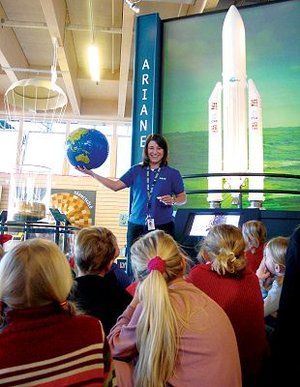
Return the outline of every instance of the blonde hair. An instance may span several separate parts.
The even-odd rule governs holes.
[[[272,259],[273,266],[277,264],[281,266],[285,269],[286,262],[285,259],[286,254],[288,246],[289,238],[280,236],[272,238],[268,241],[264,249],[264,256],[265,254],[265,257],[267,252]],[[283,281],[283,275],[281,279],[277,278],[279,282]]]
[[[262,222],[258,220],[250,220],[242,224],[242,233],[245,240],[246,246],[246,250],[251,250],[249,249],[255,248],[255,249],[259,247],[259,245],[265,243],[267,235],[267,231],[266,227],[263,222]]]
[[[10,307],[18,309],[43,306],[52,303],[63,304],[66,300],[69,294],[73,284],[73,279],[70,266],[65,256],[54,242],[48,240],[36,238],[22,242],[7,252],[1,260],[0,265],[0,301]]]
[[[108,229],[104,227],[96,227],[94,226],[81,229],[78,233],[75,240],[75,247],[74,251],[76,264],[81,271],[86,274],[99,274],[103,269],[107,268],[110,262],[114,260],[117,244],[117,240],[114,234]]]
[[[245,242],[241,230],[235,226],[227,224],[214,225],[209,231],[208,234],[201,244],[200,254],[203,255],[206,253],[211,263],[211,268],[220,275],[238,275],[243,272],[246,266],[246,260],[244,256]]]
[[[160,387],[164,386],[174,372],[177,357],[179,334],[178,322],[179,318],[171,302],[168,284],[173,280],[183,275],[185,264],[184,265],[185,256],[177,244],[172,237],[161,230],[155,230],[143,236],[134,243],[131,248],[131,256],[133,269],[136,277],[142,280],[138,289],[138,294],[143,305],[143,311],[138,322],[136,343],[139,354],[138,360],[134,370],[135,386]],[[165,262],[165,268],[162,274],[159,270],[148,270],[148,262],[155,257],[159,257]]]

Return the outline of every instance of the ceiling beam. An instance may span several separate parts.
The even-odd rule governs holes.
[[[126,102],[128,86],[130,69],[130,64],[132,48],[133,38],[133,34],[135,18],[135,14],[124,2],[123,7],[123,13],[122,36],[121,48],[120,69],[119,94],[118,99],[118,118],[125,118],[126,106]]]
[[[221,0],[207,0],[206,3],[205,10],[208,11],[216,8],[218,5],[220,1]],[[232,2],[233,4],[233,1]]]
[[[70,32],[67,32],[65,26],[67,9],[64,1],[58,0],[40,0],[46,23],[49,29],[51,39],[57,38],[58,44],[58,63],[61,71],[69,101],[71,105],[72,110],[75,115],[80,115],[80,107],[81,101],[77,79],[77,63],[75,55],[75,49],[73,40]]]
[[[206,6],[207,0],[196,0],[194,3],[194,5],[190,6],[188,11],[188,15],[194,14],[203,13],[204,10]]]
[[[6,28],[10,27],[12,28],[35,29],[47,29],[49,28],[47,24],[43,22],[22,21],[8,20],[3,17],[0,21],[0,28]],[[99,32],[103,33],[116,34],[121,34],[121,28],[105,27],[95,26],[94,29],[95,33]],[[65,26],[66,31],[67,30],[85,32],[90,32],[91,28],[90,26],[84,25],[69,24]]]
[[[13,83],[17,81],[22,79],[21,75],[17,75],[15,71],[12,70],[13,67],[28,67],[28,63],[26,58],[20,45],[12,28],[0,28],[0,64],[3,69],[8,77],[10,82]],[[0,6],[0,18],[6,18],[6,15],[1,5]]]

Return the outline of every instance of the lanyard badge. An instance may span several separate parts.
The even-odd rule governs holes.
[[[155,228],[155,223],[154,219],[151,215],[150,213],[151,205],[151,199],[154,187],[158,179],[161,170],[160,166],[158,169],[155,174],[153,181],[150,188],[150,169],[148,165],[147,170],[147,195],[148,199],[147,206],[147,215],[145,221],[148,231],[154,230]]]
[[[155,230],[155,223],[154,218],[153,218],[149,215],[147,215],[146,220],[146,224],[148,231]]]

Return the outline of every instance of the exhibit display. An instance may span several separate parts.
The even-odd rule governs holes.
[[[51,170],[46,167],[38,165],[27,165],[23,164],[11,174],[10,183],[9,199],[8,220],[23,222],[36,222],[45,219],[48,212],[51,184]]]

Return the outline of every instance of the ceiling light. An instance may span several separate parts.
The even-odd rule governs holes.
[[[100,70],[99,51],[97,46],[95,43],[95,32],[93,16],[93,0],[89,0],[90,12],[91,31],[92,35],[92,43],[88,48],[88,57],[89,67],[91,78],[94,81],[98,84],[100,80]]]
[[[95,45],[93,44],[88,47],[88,53],[89,69],[91,77],[92,80],[98,83],[100,80],[100,71],[99,52],[98,47]]]
[[[139,13],[140,11],[140,9],[136,4],[140,2],[142,0],[135,1],[125,0],[125,2],[131,10],[135,12],[135,13]]]

